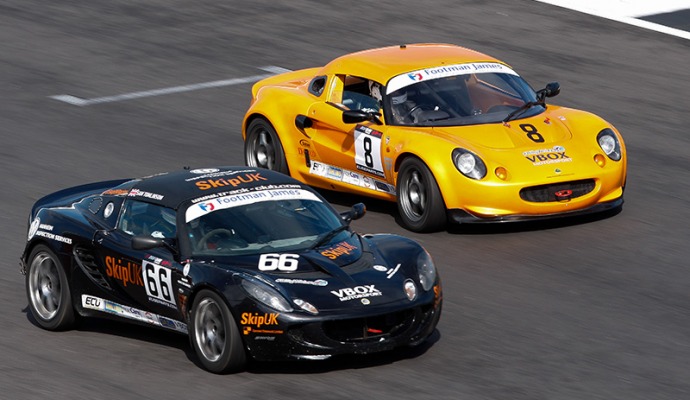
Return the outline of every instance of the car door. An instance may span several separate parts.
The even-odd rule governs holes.
[[[152,316],[138,315],[139,310],[181,320],[179,301],[176,297],[178,281],[182,276],[183,267],[175,258],[173,253],[168,248],[156,248],[148,250],[135,250],[132,246],[132,238],[136,235],[149,235],[157,237],[157,231],[152,231],[146,226],[159,226],[163,224],[155,219],[163,219],[158,212],[165,207],[134,200],[126,199],[116,229],[109,231],[99,231],[94,239],[98,259],[104,272],[104,276],[115,293],[123,308],[112,305],[113,309],[105,310],[127,318],[140,319],[151,322]],[[175,232],[167,231],[168,239],[173,242]]]
[[[373,179],[386,179],[386,171],[383,150],[385,125],[372,121],[364,121],[360,123],[343,123],[343,111],[351,110],[378,111],[380,106],[376,100],[369,95],[368,80],[348,75],[336,75],[332,83],[329,101],[313,103],[307,114],[313,122],[311,139],[314,151],[312,160],[317,162],[311,169],[313,174],[330,181],[359,182],[358,186],[374,188]]]

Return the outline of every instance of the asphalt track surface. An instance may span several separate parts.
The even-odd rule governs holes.
[[[690,399],[690,273],[689,219],[690,112],[690,41],[530,1],[440,1],[424,4],[407,0],[347,3],[332,1],[161,1],[50,1],[4,0],[0,5],[0,174],[2,183],[0,305],[0,399],[154,399],[171,398],[304,399]],[[263,74],[259,67],[271,65],[291,69],[322,65],[334,57],[356,50],[409,42],[449,42],[475,48],[507,61],[536,87],[557,79],[563,88],[555,103],[594,111],[614,123],[623,134],[629,151],[629,173],[625,207],[619,215],[548,223],[462,229],[424,235],[407,233],[395,222],[393,206],[368,200],[369,214],[353,226],[360,232],[395,232],[418,239],[432,254],[444,280],[444,315],[429,346],[379,355],[337,358],[327,361],[251,365],[247,372],[221,377],[199,369],[185,337],[121,323],[92,320],[73,331],[53,333],[39,329],[27,315],[27,302],[17,260],[24,246],[30,205],[38,197],[64,187],[92,181],[140,176],[190,165],[195,167],[243,163],[240,122],[249,100],[250,83],[79,107],[49,98],[61,94],[90,98]],[[330,193],[327,197],[342,210],[360,199]]]

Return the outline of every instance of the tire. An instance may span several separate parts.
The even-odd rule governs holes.
[[[231,312],[223,299],[213,291],[205,289],[198,293],[194,300],[190,317],[191,327],[189,333],[192,346],[204,368],[213,373],[222,374],[239,371],[243,369],[247,361],[245,348],[237,326]]]
[[[67,276],[63,267],[55,254],[46,245],[37,245],[30,254],[26,279],[26,289],[30,312],[38,324],[44,329],[54,331],[70,329],[75,325],[75,315]]]
[[[283,147],[279,138],[275,130],[268,121],[259,118],[252,121],[249,125],[244,146],[245,154],[245,164],[252,167],[263,168],[276,171],[284,174],[289,175],[289,171]]]
[[[444,229],[447,221],[445,204],[433,174],[421,160],[413,157],[408,157],[402,162],[397,179],[397,188],[398,192],[397,203],[403,227],[415,232],[432,232]]]

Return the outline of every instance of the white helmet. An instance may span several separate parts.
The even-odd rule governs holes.
[[[369,83],[370,96],[380,102],[382,101],[381,86],[381,85],[374,81],[370,80]]]

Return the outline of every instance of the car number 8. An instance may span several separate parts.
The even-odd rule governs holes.
[[[258,268],[262,271],[272,271],[276,270],[283,271],[297,271],[299,254],[287,254],[267,253],[260,256]]]

